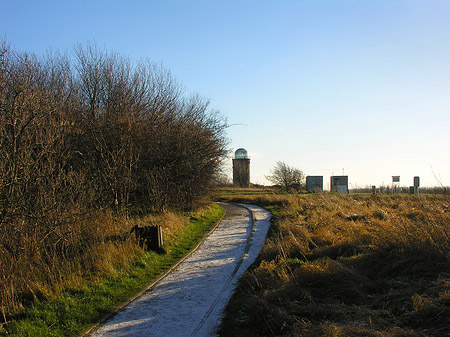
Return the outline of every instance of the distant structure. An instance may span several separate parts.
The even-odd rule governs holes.
[[[400,191],[400,176],[392,176],[392,192],[393,194],[401,192]]]
[[[323,191],[323,176],[307,176],[306,179],[306,188],[307,192],[319,192]]]
[[[330,179],[330,190],[331,192],[344,193],[348,193],[348,176],[331,176]]]
[[[415,195],[419,195],[420,179],[419,175],[414,177],[414,182],[413,191]]]
[[[247,152],[244,148],[240,148],[235,151],[235,156],[233,160],[233,184],[240,187],[250,187],[250,159]]]

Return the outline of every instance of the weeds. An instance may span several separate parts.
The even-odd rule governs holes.
[[[450,333],[450,243],[448,228],[450,222],[449,197],[435,195],[409,196],[316,194],[312,196],[257,196],[252,200],[250,196],[245,196],[246,202],[267,205],[272,202],[280,208],[279,214],[274,217],[272,229],[260,257],[243,278],[235,295],[227,308],[227,313],[220,331],[221,336],[245,336],[297,335],[308,336],[439,336]]]

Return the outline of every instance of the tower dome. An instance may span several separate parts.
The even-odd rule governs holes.
[[[243,148],[240,148],[235,151],[235,159],[249,159],[247,150]]]

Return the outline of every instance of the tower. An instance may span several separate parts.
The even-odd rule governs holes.
[[[233,160],[233,184],[240,187],[250,187],[250,159],[248,156],[247,150],[243,149],[244,148],[240,148],[235,151],[235,156]]]

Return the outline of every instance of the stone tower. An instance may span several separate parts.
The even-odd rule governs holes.
[[[235,156],[233,160],[233,184],[240,187],[250,187],[250,159],[248,156],[247,150],[243,149],[244,148],[240,148],[235,151]]]

